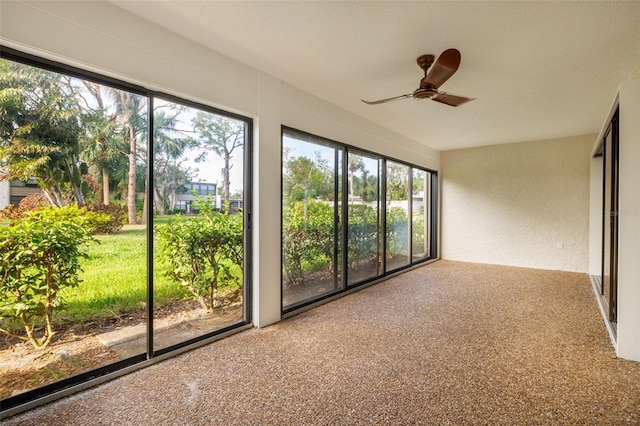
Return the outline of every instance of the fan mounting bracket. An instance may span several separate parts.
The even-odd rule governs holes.
[[[426,54],[418,57],[416,61],[419,67],[424,70],[426,76],[427,69],[428,70],[435,61],[435,56],[430,54]]]

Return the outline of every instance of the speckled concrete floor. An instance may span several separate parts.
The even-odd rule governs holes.
[[[400,424],[585,424],[604,425],[640,424],[640,363],[616,359],[586,275],[579,274],[439,261],[301,314],[265,329],[247,331],[5,421],[9,425],[197,425]]]

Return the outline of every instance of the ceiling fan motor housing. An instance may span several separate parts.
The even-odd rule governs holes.
[[[429,100],[435,98],[438,94],[438,89],[433,86],[428,84],[424,84],[422,81],[419,88],[413,92],[413,98],[420,100]]]

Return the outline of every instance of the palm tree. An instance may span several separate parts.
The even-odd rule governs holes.
[[[349,201],[352,202],[355,197],[354,185],[354,181],[356,173],[360,170],[364,170],[364,162],[361,156],[351,154],[348,158],[348,171],[349,193]]]
[[[102,202],[106,205],[110,205],[110,178],[120,167],[126,167],[126,147],[121,133],[122,129],[117,120],[118,116],[114,105],[108,105],[105,101],[107,87],[81,79],[84,90],[77,90],[78,86],[73,84],[70,77],[68,83],[70,88],[75,88],[77,102],[79,107],[83,111],[82,123],[85,133],[82,139],[82,155],[83,159],[93,165],[98,175],[98,179],[102,184]]]
[[[117,122],[120,127],[125,144],[128,148],[126,154],[128,161],[127,188],[128,223],[133,224],[137,224],[136,197],[136,191],[138,152],[138,144],[142,144],[146,135],[146,120],[145,120],[147,105],[144,97],[125,91],[114,89],[109,89],[115,103],[117,116]]]

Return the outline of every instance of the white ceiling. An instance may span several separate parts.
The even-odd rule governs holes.
[[[607,113],[619,82],[627,79],[640,60],[640,1],[618,2],[344,2],[323,1],[275,2],[162,1],[158,2],[119,0],[113,3],[148,20],[232,58],[263,71],[336,105],[438,150],[570,136],[598,132]],[[456,108],[433,102],[424,102],[408,99],[375,106],[364,105],[359,99],[378,99],[409,93],[418,87],[422,72],[414,61],[423,53],[438,55],[451,46],[461,51],[462,61],[458,72],[440,88],[445,91],[478,99]]]

